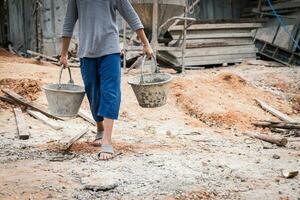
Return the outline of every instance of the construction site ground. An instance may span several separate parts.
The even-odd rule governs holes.
[[[227,199],[300,200],[300,176],[290,179],[282,178],[281,170],[300,170],[300,139],[290,137],[287,147],[280,147],[244,136],[245,132],[271,134],[270,130],[257,128],[251,124],[257,120],[279,120],[259,107],[255,101],[256,97],[295,119],[300,121],[300,72],[299,68],[274,68],[256,65],[239,64],[234,66],[188,71],[184,76],[169,69],[164,69],[175,76],[170,86],[170,92],[167,105],[160,108],[146,109],[139,107],[135,96],[127,81],[132,75],[140,73],[137,69],[128,74],[122,74],[122,103],[119,120],[116,124],[113,137],[115,149],[122,154],[110,161],[96,161],[96,155],[101,149],[92,145],[95,127],[81,118],[71,119],[60,123],[64,128],[59,132],[31,117],[24,111],[26,122],[30,126],[30,140],[20,140],[16,137],[17,131],[12,105],[0,101],[0,123],[0,199],[139,199],[157,199],[168,200],[201,199],[205,200],[218,199]],[[15,56],[0,50],[0,89],[9,88],[30,100],[47,107],[46,97],[41,87],[45,84],[57,82],[59,68],[55,65]],[[62,152],[57,144],[63,138],[77,133],[88,125],[91,131],[73,145],[69,152]],[[76,83],[82,85],[80,69],[72,69]],[[88,110],[88,103],[85,99],[81,108]],[[63,79],[67,81],[66,71]]]

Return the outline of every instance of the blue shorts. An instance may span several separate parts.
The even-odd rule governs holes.
[[[118,119],[121,100],[121,77],[120,54],[112,54],[97,58],[80,58],[81,72],[85,88],[86,93],[89,101],[91,110],[94,118],[96,122],[100,122],[104,120],[104,118],[113,119],[115,120]]]

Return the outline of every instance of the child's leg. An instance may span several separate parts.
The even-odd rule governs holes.
[[[101,63],[99,71],[101,86],[100,106],[97,114],[104,117],[104,136],[102,141],[102,145],[112,145],[112,135],[114,120],[118,119],[119,112],[121,100],[121,75],[120,58],[120,54],[111,54],[101,58]],[[100,160],[106,160],[111,158],[114,156],[110,153],[103,152],[100,156]]]
[[[82,77],[85,87],[86,94],[89,101],[92,114],[94,119],[97,123],[97,127],[98,131],[103,131],[103,117],[99,116],[98,113],[99,108],[100,104],[100,79],[98,73],[98,68],[100,67],[98,64],[98,59],[96,58],[82,58],[81,60],[80,58],[81,68],[81,73]]]

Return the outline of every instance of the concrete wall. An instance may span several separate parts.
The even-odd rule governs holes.
[[[35,29],[36,19],[34,15],[31,14],[35,13],[33,11],[35,3],[35,1],[33,0],[9,0],[8,3],[8,40],[13,43],[13,45],[15,49],[20,51],[24,51],[28,49],[31,49],[35,50],[36,44],[36,31]]]

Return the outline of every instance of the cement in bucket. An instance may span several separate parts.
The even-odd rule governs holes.
[[[47,98],[48,104],[48,108],[51,114],[55,116],[62,117],[73,117],[77,116],[78,112],[83,100],[85,93],[85,91],[83,87],[74,84],[72,77],[70,68],[68,68],[70,79],[70,80],[68,84],[61,84],[61,78],[63,70],[63,66],[60,72],[59,79],[59,83],[57,84],[49,84],[44,86],[43,88],[45,92]]]
[[[136,76],[130,79],[128,82],[131,85],[140,106],[144,108],[153,108],[160,107],[166,104],[169,90],[169,83],[171,82],[172,78],[173,77],[169,74],[165,73],[159,73],[159,72],[155,58],[152,59],[155,61],[156,68],[156,72],[151,74],[144,74],[143,72],[143,68],[144,62],[141,67],[142,71],[141,75]],[[144,57],[144,61],[145,61],[146,57],[145,55]]]

